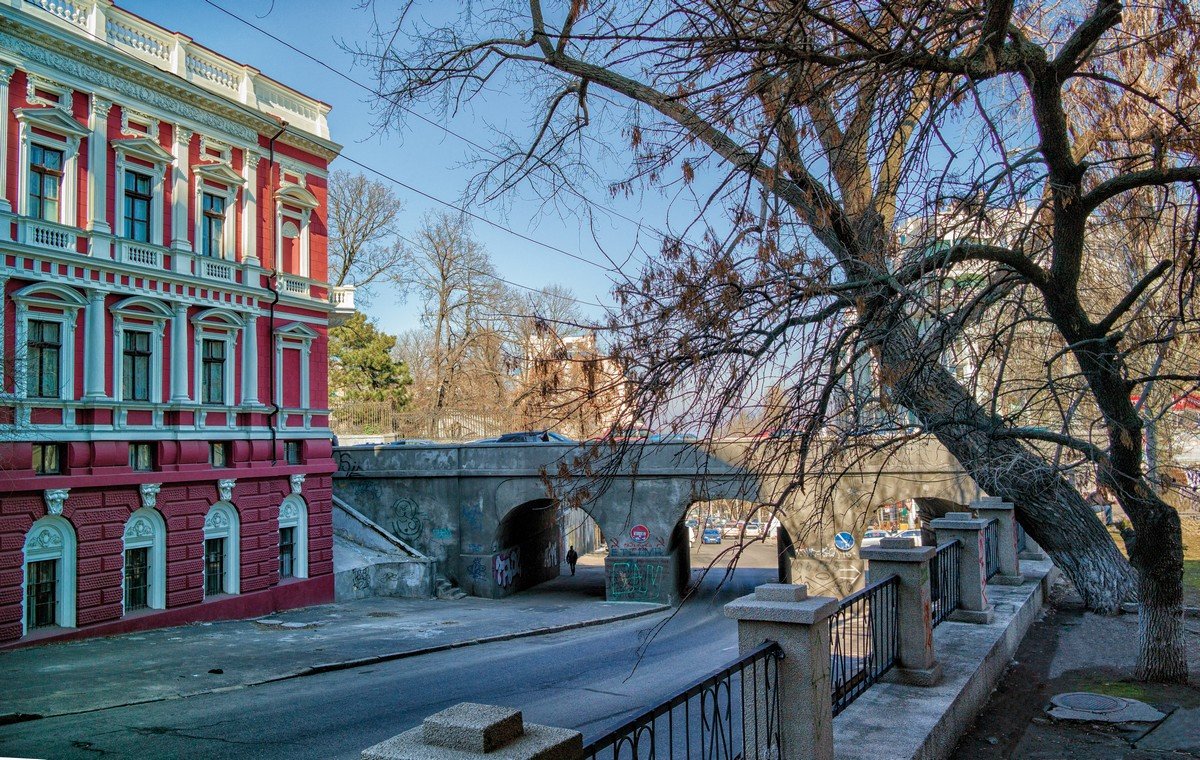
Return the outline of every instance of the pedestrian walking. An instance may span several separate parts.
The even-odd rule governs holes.
[[[579,557],[579,556],[572,544],[567,553],[567,561],[569,565],[572,577],[575,575],[576,567]]]

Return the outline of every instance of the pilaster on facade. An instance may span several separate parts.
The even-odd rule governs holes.
[[[188,190],[190,179],[190,147],[194,134],[188,128],[180,124],[176,124],[173,129],[173,207],[171,248],[189,252],[193,250],[188,231],[188,220],[190,197]],[[188,259],[181,256],[175,261],[175,272],[190,271],[183,268]]]
[[[84,379],[84,398],[93,401],[107,399],[106,387],[107,368],[105,299],[107,295],[106,290],[94,289],[88,293],[88,304],[85,310]]]
[[[0,120],[0,159],[8,156],[8,145],[9,121],[7,117],[9,111],[9,91],[11,78],[16,69],[11,65],[0,62],[0,114],[5,115]],[[13,209],[8,197],[7,169],[0,171],[0,215],[11,213]],[[5,223],[0,226],[0,240],[10,240],[10,226]],[[0,160],[1,166],[4,161]]]
[[[107,174],[108,118],[113,105],[111,101],[93,94],[90,106],[90,124],[88,170],[89,229],[94,233],[101,233],[92,237],[92,255],[101,258],[111,258],[108,238],[103,237],[112,231],[107,219]]]

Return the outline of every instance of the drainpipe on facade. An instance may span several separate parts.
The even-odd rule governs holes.
[[[269,327],[272,341],[269,345],[269,399],[271,410],[268,416],[268,425],[270,432],[272,447],[272,465],[278,465],[277,446],[277,421],[280,408],[277,399],[274,335],[275,310],[280,297],[278,287],[279,268],[278,263],[280,251],[274,250],[272,257],[272,271],[268,281],[268,288],[272,294],[272,300],[269,307]],[[286,131],[288,126],[287,122],[277,117],[280,128],[269,140],[269,181],[268,190],[272,195],[274,208],[278,201],[274,199],[273,188],[278,184],[275,154],[275,140]]]

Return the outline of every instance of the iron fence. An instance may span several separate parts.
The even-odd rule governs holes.
[[[705,760],[737,760],[748,757],[783,757],[778,689],[779,665],[784,653],[776,642],[767,642],[729,665],[700,680],[659,705],[648,710],[584,747],[582,757],[594,760],[671,760],[689,758]]]
[[[999,572],[999,555],[1000,551],[998,531],[998,522],[994,519],[989,522],[984,531],[985,555],[985,564],[986,578],[989,580]]]
[[[1016,523],[1017,551],[1020,553],[1027,551],[1027,535],[1023,527],[1018,523]]]
[[[844,598],[830,621],[831,689],[834,716],[839,714],[895,664],[898,640],[898,576],[891,576]]]
[[[935,627],[942,622],[959,606],[959,588],[961,545],[957,539],[939,545],[930,563],[930,574],[932,609],[932,625]]]

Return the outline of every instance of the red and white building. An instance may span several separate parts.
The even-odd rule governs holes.
[[[332,599],[331,458],[327,405],[327,328],[353,311],[353,292],[326,283],[326,168],[341,148],[328,137],[326,105],[104,0],[9,0],[0,4],[0,382],[0,646],[258,614]]]

